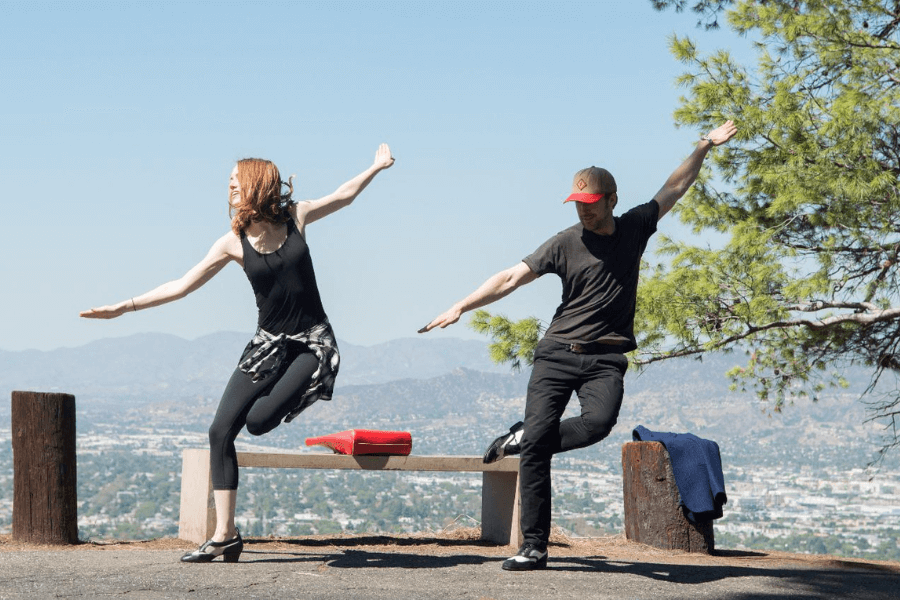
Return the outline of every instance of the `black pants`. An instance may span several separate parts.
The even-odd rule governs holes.
[[[523,435],[520,459],[521,527],[525,542],[545,547],[549,540],[551,516],[551,461],[554,454],[588,446],[606,438],[616,423],[624,392],[623,379],[629,362],[623,354],[578,354],[570,352],[566,345],[552,340],[542,339],[535,349],[534,364],[527,392]],[[561,420],[562,415],[574,390],[582,407],[580,416]]]
[[[214,490],[235,490],[238,486],[238,467],[234,441],[245,424],[249,433],[253,435],[261,435],[274,429],[296,404],[298,398],[306,389],[318,366],[318,359],[305,345],[293,342],[288,347],[289,354],[280,373],[269,377],[265,381],[254,383],[248,375],[236,368],[226,387],[209,431],[211,476]]]

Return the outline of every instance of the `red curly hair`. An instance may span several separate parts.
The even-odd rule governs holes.
[[[237,161],[237,176],[240,187],[241,202],[235,206],[230,203],[229,215],[232,221],[232,230],[240,237],[244,229],[252,222],[264,221],[274,224],[286,223],[291,217],[288,210],[295,202],[290,198],[293,192],[292,175],[287,182],[282,181],[277,167],[271,161],[255,158],[246,158]],[[287,194],[282,194],[282,186],[288,187]]]

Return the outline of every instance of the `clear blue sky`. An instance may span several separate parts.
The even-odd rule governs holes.
[[[0,22],[0,164],[5,230],[1,240],[0,349],[49,349],[140,332],[167,332],[190,339],[221,330],[252,332],[256,315],[251,288],[236,263],[185,300],[108,322],[78,319],[78,310],[126,299],[185,273],[229,227],[226,198],[228,175],[236,159],[255,155],[275,160],[284,175],[297,173],[296,199],[321,197],[369,165],[380,142],[389,142],[397,160],[348,208],[307,229],[324,303],[340,340],[365,346],[408,336],[496,271],[515,264],[552,234],[576,222],[575,208],[562,204],[575,170],[594,164],[608,168],[618,178],[620,211],[651,198],[702,132],[676,129],[671,119],[680,94],[673,80],[683,70],[666,49],[671,33],[690,34],[704,51],[746,43],[727,34],[697,31],[694,14],[656,13],[647,0],[578,2],[30,2],[4,2]],[[493,306],[509,316],[550,318],[561,294],[558,280],[546,276]],[[436,335],[475,337],[462,323]],[[675,233],[681,226],[671,217],[661,227]]]

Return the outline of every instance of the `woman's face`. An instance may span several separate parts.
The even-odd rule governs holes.
[[[229,184],[229,202],[231,206],[236,207],[238,206],[241,200],[241,193],[240,184],[238,178],[238,167],[236,164],[230,175]]]

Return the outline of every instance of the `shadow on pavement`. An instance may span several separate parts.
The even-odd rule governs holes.
[[[608,560],[603,557],[561,557],[555,558],[551,556],[547,569],[551,571],[586,572],[631,575],[664,582],[690,585],[707,583],[734,578],[765,578],[782,580],[786,586],[803,588],[813,597],[843,597],[857,599],[890,597],[900,589],[900,571],[890,566],[855,563],[837,560],[825,564],[834,568],[782,567],[768,568],[722,565],[688,565]],[[783,594],[755,593],[745,597],[763,600],[770,598],[784,598]],[[765,554],[749,553],[759,557]],[[729,598],[741,598],[741,596],[729,596]]]
[[[478,565],[489,562],[500,562],[502,558],[468,554],[452,555],[433,555],[390,552],[377,552],[362,550],[347,549],[331,553],[312,552],[306,553],[283,551],[263,551],[245,550],[241,556],[241,563],[301,563],[308,562],[321,563],[332,568],[393,568],[416,569],[439,569],[465,565]]]
[[[544,577],[556,573],[581,573],[614,574],[684,585],[697,585],[730,579],[745,578],[777,580],[775,586],[800,590],[810,597],[844,597],[858,599],[894,597],[900,585],[900,571],[894,567],[835,560],[816,567],[763,567],[728,565],[692,565],[613,560],[603,556],[579,557],[555,557],[551,556]],[[333,539],[321,541],[303,540],[292,544],[312,551],[245,550],[240,561],[250,563],[319,563],[330,568],[349,569],[444,569],[465,565],[497,564],[498,576],[502,573],[500,563],[504,557],[478,555],[473,553],[442,555],[359,549],[353,547],[388,543],[394,547],[411,546],[439,543],[445,546],[472,546],[472,541],[436,540],[400,540],[396,538],[374,536],[370,538],[354,538],[346,540]],[[770,593],[758,591],[749,595],[728,595],[731,600],[784,598],[784,589]],[[765,553],[745,552],[729,552],[731,558],[765,557]]]
[[[649,580],[690,586],[743,578],[774,580],[772,592],[758,591],[752,594],[729,594],[729,600],[783,599],[786,589],[802,591],[803,597],[851,598],[858,600],[895,597],[900,586],[900,570],[896,566],[847,561],[836,559],[811,565],[766,564],[760,565],[672,564],[615,559],[599,555],[583,557],[554,556],[552,551],[545,575],[572,573],[591,573],[630,576]],[[264,550],[267,539],[249,540],[240,562],[259,563],[318,563],[326,567],[344,569],[446,569],[459,566],[496,563],[497,573],[501,577],[500,564],[505,557],[474,554],[478,547],[497,549],[497,544],[470,539],[412,538],[373,535],[343,538],[280,540],[289,550]],[[763,552],[735,550],[717,550],[714,555],[726,559],[763,559],[769,555]],[[459,547],[462,553],[445,555],[422,552],[419,546]],[[373,550],[373,546],[390,547],[387,551]],[[253,550],[253,542],[260,543],[260,550]],[[507,574],[514,578],[523,574]]]
[[[383,535],[355,535],[351,537],[336,537],[324,539],[280,539],[279,543],[307,548],[325,547],[384,546],[430,546],[451,547],[458,546],[496,548],[498,544],[490,541],[466,539],[453,539],[430,537],[418,537],[412,538]],[[265,538],[256,539],[244,538],[246,544],[263,544],[273,541]]]

